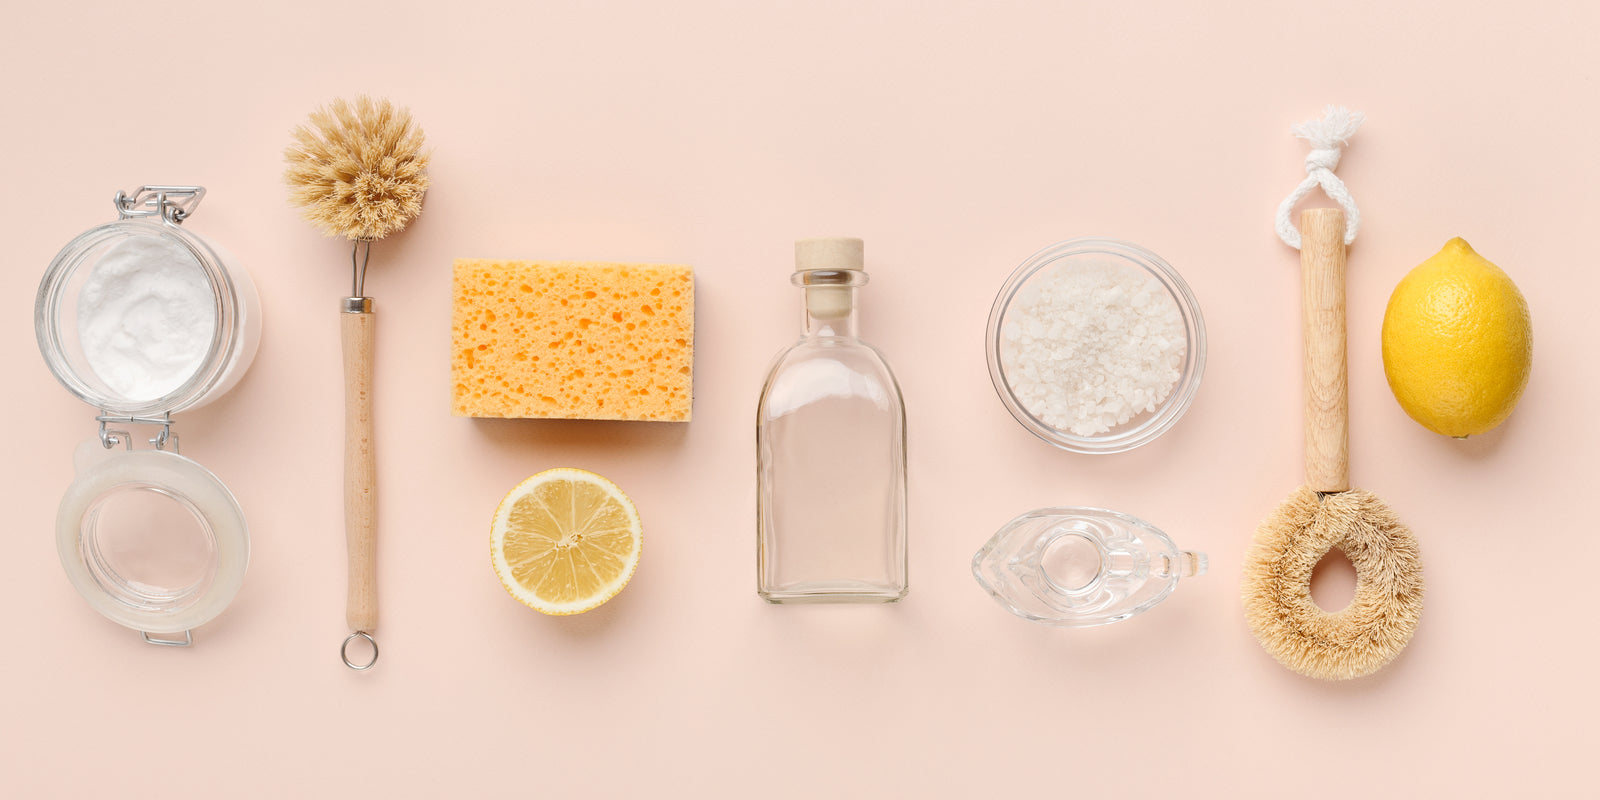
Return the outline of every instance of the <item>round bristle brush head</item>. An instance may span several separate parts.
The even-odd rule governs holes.
[[[1248,623],[1263,647],[1284,665],[1305,676],[1339,681],[1371,674],[1393,660],[1408,644],[1420,619],[1425,591],[1419,545],[1413,534],[1378,497],[1361,489],[1323,495],[1301,486],[1258,529],[1244,567],[1243,599]],[[1346,609],[1330,613],[1319,607],[1311,596],[1310,583],[1315,566],[1330,549],[1339,548],[1354,565],[1358,580],[1354,598]]]
[[[429,184],[427,169],[429,155],[423,152],[424,134],[412,119],[408,109],[360,95],[353,104],[340,98],[312,113],[307,123],[293,129],[294,142],[285,151],[287,166],[284,178],[290,189],[290,201],[302,209],[303,217],[331,235],[353,239],[380,239],[403,228],[421,212],[423,197]]]

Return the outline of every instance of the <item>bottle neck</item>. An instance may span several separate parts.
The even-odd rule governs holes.
[[[833,337],[846,338],[858,338],[856,302],[856,288],[848,286],[826,286],[822,287],[810,287],[803,289],[802,319],[805,338]]]
[[[803,326],[806,338],[832,337],[853,339],[858,337],[856,301],[857,288],[867,283],[867,274],[859,270],[812,270],[795,272],[792,283],[802,288]]]

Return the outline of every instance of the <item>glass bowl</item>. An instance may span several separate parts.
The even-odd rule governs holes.
[[[987,324],[987,358],[991,378],[1002,403],[1027,430],[1048,443],[1072,452],[1099,454],[1125,452],[1154,440],[1175,425],[1189,407],[1200,385],[1206,357],[1205,329],[1198,302],[1181,276],[1159,256],[1134,244],[1109,238],[1081,238],[1058,243],[1031,256],[1012,273],[996,296]],[[1086,435],[1044,421],[1045,411],[1036,397],[1032,411],[1018,395],[1013,383],[1026,382],[1025,367],[1018,363],[1020,347],[1009,338],[1018,334],[1023,309],[1063,270],[1080,270],[1084,280],[1113,275],[1146,284],[1160,302],[1169,296],[1181,317],[1185,339],[1175,381],[1164,399],[1151,409],[1134,412],[1124,421],[1109,425],[1109,430]],[[1035,340],[1057,346],[1084,332],[1086,326],[1069,311],[1047,327],[1032,324]],[[1057,387],[1063,383],[1040,378],[1031,383],[1036,387]],[[1147,396],[1128,403],[1151,405]]]

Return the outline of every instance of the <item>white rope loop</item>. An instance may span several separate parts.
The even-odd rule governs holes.
[[[1279,206],[1275,221],[1276,232],[1284,242],[1295,249],[1301,249],[1301,234],[1291,220],[1291,212],[1297,203],[1320,185],[1327,196],[1343,207],[1347,220],[1344,240],[1346,245],[1353,243],[1359,230],[1360,216],[1355,202],[1343,181],[1334,174],[1349,140],[1364,122],[1364,114],[1344,108],[1330,105],[1325,108],[1322,118],[1297,124],[1290,128],[1294,135],[1310,143],[1312,148],[1305,161],[1307,176]]]

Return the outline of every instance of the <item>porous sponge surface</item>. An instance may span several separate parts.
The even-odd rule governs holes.
[[[687,421],[691,418],[693,345],[693,270],[689,266],[590,262],[540,262],[458,258],[454,263],[452,333],[453,414],[472,417]]]

